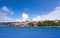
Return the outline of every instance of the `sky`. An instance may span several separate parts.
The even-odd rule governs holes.
[[[0,0],[0,22],[15,22],[28,21],[35,21],[48,20],[60,20],[60,0]]]

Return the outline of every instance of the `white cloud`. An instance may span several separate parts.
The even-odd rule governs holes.
[[[21,20],[20,18],[17,18],[16,17],[15,22],[20,22],[29,20],[29,18],[28,14],[27,14],[23,12],[21,16]]]
[[[9,14],[13,14],[13,11],[9,10],[9,8],[5,6],[4,5],[1,9],[0,7],[0,20],[1,20],[9,22],[14,21],[14,19],[8,16]],[[8,15],[7,14],[8,12]]]
[[[0,20],[6,22],[20,22],[21,21],[20,18],[12,18],[7,15],[10,15],[14,13],[14,12],[7,7],[5,6],[3,6],[0,10]]]
[[[20,18],[12,18],[7,16],[7,14],[3,13],[1,14],[0,15],[0,20],[2,20],[6,22],[21,22]]]
[[[16,22],[21,22],[20,18],[16,18],[15,21]]]
[[[60,20],[60,6],[59,6],[55,8],[53,8],[55,9],[48,14],[46,15],[36,16],[38,17],[33,17],[32,20],[35,21],[47,20]]]
[[[13,21],[13,19],[7,16],[7,15],[3,13],[1,14],[0,15],[0,20],[9,21]]]
[[[6,6],[4,6],[1,8],[2,11],[12,14],[15,13]]]
[[[9,10],[9,8],[6,7],[6,6],[2,7],[2,9],[0,9],[0,20],[4,20],[4,21],[11,22],[11,21],[14,21],[15,22],[27,21],[27,20],[31,20],[31,21],[41,21],[41,20],[60,20],[60,6],[57,7],[55,8],[55,7],[53,11],[50,12],[47,14],[46,15],[37,15],[37,16],[32,18],[32,20],[31,19],[29,19],[29,15],[23,12],[20,20],[20,18],[12,18],[8,16],[7,15],[6,13],[3,12],[7,12],[8,14],[13,14],[13,12],[11,10]],[[3,10],[1,11],[1,10]],[[12,12],[12,13],[11,12]]]
[[[22,22],[23,21],[27,21],[29,17],[28,14],[24,13],[23,13],[21,17]]]
[[[5,11],[9,12],[8,8],[5,6],[4,7],[3,5],[2,10]]]
[[[41,17],[39,16],[37,16],[31,19],[34,21],[40,21],[41,19]]]
[[[59,6],[57,7],[51,12],[49,14],[45,15],[46,17],[45,18],[49,20],[57,20],[55,19],[60,20],[60,6]]]

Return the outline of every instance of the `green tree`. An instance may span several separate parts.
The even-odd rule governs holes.
[[[40,25],[43,26],[51,26],[55,25],[55,22],[53,21],[43,21],[43,23],[42,21]]]
[[[34,26],[35,25],[31,22],[27,24],[30,26]]]
[[[44,21],[43,24],[48,26],[52,26],[56,24],[55,23],[54,21]]]
[[[41,26],[41,22],[39,22],[35,25],[40,26]]]
[[[60,26],[60,19],[57,23],[56,21],[56,26]]]

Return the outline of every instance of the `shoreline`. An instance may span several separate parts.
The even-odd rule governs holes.
[[[27,26],[22,25],[24,26],[17,25],[15,26],[16,25],[11,26],[13,25],[0,25],[1,26],[6,26],[17,27],[59,27],[60,29],[60,26],[28,26],[30,25]]]

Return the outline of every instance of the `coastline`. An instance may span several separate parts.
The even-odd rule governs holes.
[[[7,26],[11,27],[9,26],[14,27],[44,27],[49,28],[51,27],[56,28],[54,27],[60,28],[60,24],[59,26],[31,26],[27,25],[29,26],[26,26],[22,25],[24,26],[16,25],[17,26],[13,25],[14,26],[10,25],[0,25],[1,26]]]
[[[30,22],[31,21],[20,22],[0,22],[0,25],[4,25],[11,26],[24,27],[60,27],[60,20],[51,21],[47,20],[45,21],[41,22],[43,21],[36,21]]]

